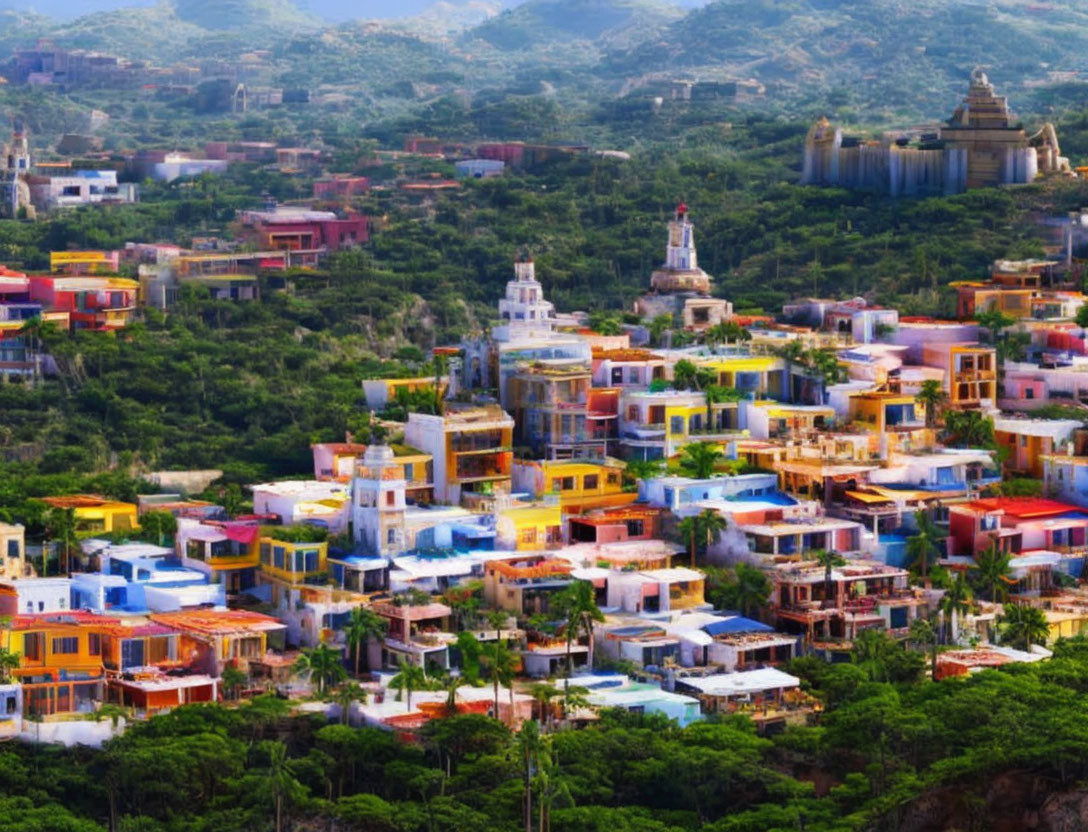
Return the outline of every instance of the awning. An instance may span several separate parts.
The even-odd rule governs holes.
[[[741,616],[735,617],[709,623],[700,629],[712,636],[752,632],[773,632],[774,628],[760,622]]]
[[[856,491],[847,491],[846,496],[861,502],[873,504],[891,502],[890,498],[878,494]]]

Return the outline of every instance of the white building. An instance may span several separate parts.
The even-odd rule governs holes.
[[[352,481],[352,504],[351,513],[354,538],[370,554],[390,556],[403,551],[404,544],[406,503],[405,498],[406,483],[403,477],[402,468],[396,464],[393,450],[389,446],[372,444],[367,449]]]
[[[46,577],[44,578],[22,578],[12,582],[18,597],[18,611],[22,614],[51,613],[69,610],[71,601],[71,579],[62,577]]]
[[[307,524],[324,527],[332,534],[339,534],[346,531],[350,517],[350,490],[347,484],[309,480],[264,483],[252,486],[255,514],[270,514],[278,516],[284,525]]]

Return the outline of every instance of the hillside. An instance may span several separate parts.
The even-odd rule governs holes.
[[[962,93],[966,76],[974,66],[985,66],[1002,91],[1012,94],[1026,81],[1046,81],[1050,72],[1083,70],[1088,52],[1088,10],[1071,2],[1042,5],[1010,0],[989,4],[889,0],[855,3],[844,0],[719,0],[693,12],[631,48],[611,50],[598,69],[601,75],[627,79],[648,73],[671,71],[695,76],[728,74],[756,78],[767,84],[776,96],[808,101],[828,95],[840,107],[869,115],[946,117]]]
[[[555,50],[580,52],[580,63],[601,50],[630,48],[659,32],[667,25],[683,18],[683,11],[674,4],[653,0],[530,0],[516,8],[508,10],[466,33],[462,45],[479,44],[505,52],[534,51],[555,56]]]

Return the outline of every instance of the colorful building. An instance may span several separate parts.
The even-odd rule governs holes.
[[[433,458],[435,500],[441,503],[458,504],[471,495],[489,495],[508,492],[512,473],[514,420],[496,404],[461,408],[450,406],[443,416],[411,413],[405,429],[405,442]]]
[[[541,506],[518,506],[501,510],[496,517],[496,543],[498,548],[516,551],[535,551],[560,548],[564,542],[563,511],[559,505],[545,505]]]
[[[527,493],[533,498],[540,498],[546,495],[558,495],[559,504],[564,514],[579,514],[596,509],[624,506],[637,500],[637,493],[624,491],[623,482],[624,463],[607,459],[600,462],[566,461],[515,461],[513,469],[513,490]]]
[[[42,498],[43,502],[53,508],[73,511],[76,533],[84,538],[97,534],[129,531],[139,528],[138,517],[138,506],[134,504],[110,500],[92,495],[69,495],[71,496],[48,497]]]

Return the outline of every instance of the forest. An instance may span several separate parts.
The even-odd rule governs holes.
[[[901,645],[882,637],[860,640],[850,662],[828,665],[814,658],[796,659],[790,668],[824,704],[820,725],[792,728],[770,738],[760,737],[745,716],[714,717],[682,728],[662,717],[602,711],[581,730],[568,730],[538,707],[538,720],[515,735],[486,715],[459,715],[435,718],[408,744],[385,730],[351,727],[318,715],[292,715],[286,702],[266,695],[238,705],[186,706],[131,727],[100,750],[8,745],[0,749],[0,819],[4,832],[231,832],[338,829],[342,832],[476,832],[481,829],[581,832],[779,832],[954,828],[969,831],[1025,829],[1031,820],[1049,824],[1084,810],[1088,797],[1088,643],[1080,637],[1058,643],[1053,660],[930,683],[923,675],[926,644]],[[341,703],[361,694],[349,688],[329,695]]]

